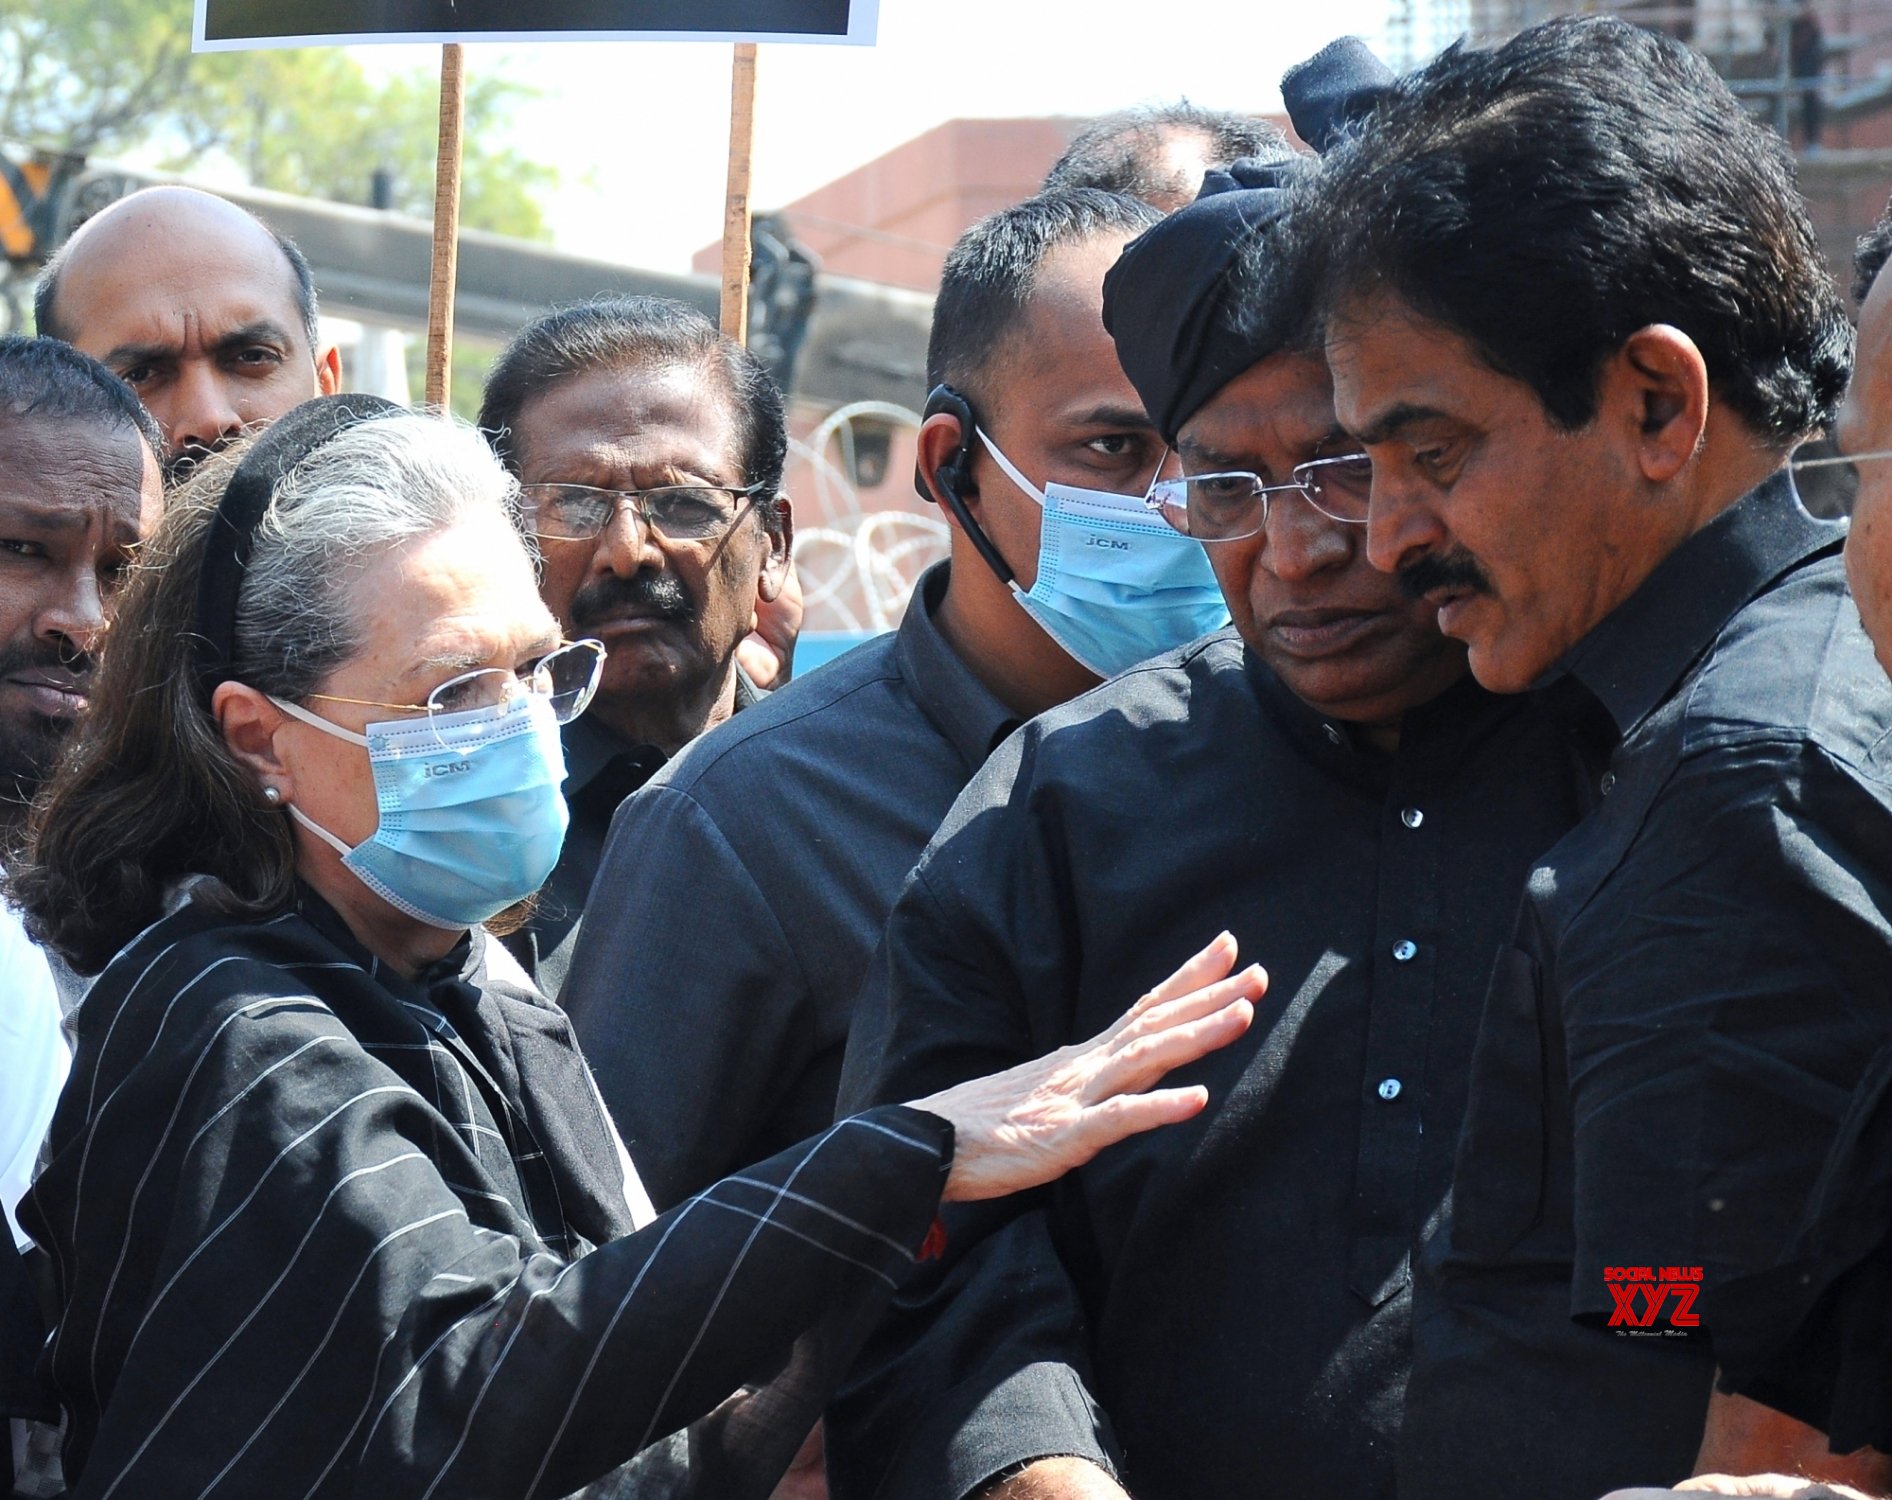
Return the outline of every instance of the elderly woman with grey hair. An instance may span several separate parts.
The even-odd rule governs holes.
[[[564,828],[558,727],[589,700],[601,649],[559,640],[516,525],[517,488],[471,429],[353,396],[301,406],[245,450],[214,461],[173,504],[121,608],[89,722],[34,815],[28,855],[12,881],[35,934],[98,979],[79,1014],[76,1064],[22,1221],[51,1258],[61,1311],[45,1365],[69,1416],[66,1461],[76,1495],[510,1497],[623,1492],[627,1463],[688,1425],[689,1493],[765,1496],[890,1288],[929,1235],[940,1200],[993,1197],[1049,1181],[1122,1136],[1194,1114],[1201,1089],[1150,1089],[1164,1072],[1238,1036],[1263,983],[1221,938],[1093,1043],[916,1102],[855,1117],[654,1219],[560,1012],[533,991],[481,929],[503,923],[551,869]]]

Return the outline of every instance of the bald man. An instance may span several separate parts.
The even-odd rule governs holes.
[[[340,389],[339,354],[320,340],[313,280],[307,263],[293,243],[238,206],[197,189],[163,185],[134,193],[102,210],[74,233],[41,276],[34,304],[37,328],[94,356],[129,384],[162,427],[173,477],[249,429],[274,420],[305,400]]]

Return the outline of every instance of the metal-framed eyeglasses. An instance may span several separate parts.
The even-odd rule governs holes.
[[[702,540],[722,536],[761,498],[766,486],[760,483],[744,487],[682,484],[635,490],[619,490],[571,483],[536,483],[522,486],[529,529],[541,541],[581,541],[594,539],[610,525],[620,506],[627,507],[642,525],[673,541]]]
[[[1149,491],[1145,504],[1161,513],[1173,528],[1206,544],[1253,537],[1264,530],[1271,500],[1296,493],[1319,513],[1335,521],[1356,526],[1367,522],[1372,473],[1370,461],[1363,453],[1314,459],[1293,468],[1288,483],[1271,485],[1250,471],[1228,471],[1157,481]]]
[[[596,693],[606,652],[602,643],[594,638],[565,643],[528,666],[515,671],[499,668],[483,668],[460,674],[434,687],[423,704],[401,704],[318,693],[308,694],[309,698],[387,710],[406,715],[425,715],[431,722],[452,715],[504,706],[530,695],[548,700],[559,725],[570,723],[584,711]]]

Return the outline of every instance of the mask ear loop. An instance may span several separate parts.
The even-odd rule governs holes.
[[[1044,491],[1030,481],[1009,459],[982,428],[976,428],[976,436],[997,464],[1016,486],[1036,500],[1042,508],[1048,503]]]
[[[333,736],[366,748],[372,744],[368,737],[334,724],[297,705],[267,695],[271,703],[287,715]]]
[[[353,848],[301,812],[299,808],[291,804],[286,808],[291,818],[327,844],[345,858],[353,853]]]

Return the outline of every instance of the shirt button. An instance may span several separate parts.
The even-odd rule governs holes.
[[[1343,737],[1338,728],[1332,724],[1323,724],[1323,731],[1325,736],[1332,745],[1339,746],[1343,743]]]
[[[1385,1101],[1391,1101],[1397,1098],[1402,1090],[1402,1082],[1396,1078],[1388,1078],[1381,1081],[1376,1089],[1380,1098]]]
[[[1392,955],[1397,962],[1406,962],[1415,957],[1418,950],[1416,944],[1410,940],[1401,940],[1392,947]]]
[[[1404,825],[1410,829],[1417,829],[1422,825],[1424,818],[1423,811],[1415,807],[1408,807],[1402,811],[1401,818]]]
[[[1600,782],[1600,790],[1602,795],[1606,797],[1611,793],[1616,783],[1615,773],[1605,773]]]

